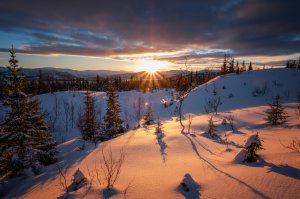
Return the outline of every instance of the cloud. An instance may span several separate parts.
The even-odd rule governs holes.
[[[189,1],[173,0],[160,1],[156,0],[141,1],[137,0],[112,1],[96,0],[85,1],[79,0],[70,2],[54,0],[50,1],[26,0],[12,1],[4,0],[0,6],[0,30],[9,33],[24,35],[31,37],[31,41],[24,41],[23,48],[19,49],[21,53],[42,54],[62,54],[109,57],[119,57],[123,55],[146,53],[172,52],[187,49],[194,49],[188,54],[166,57],[161,57],[161,59],[173,61],[183,60],[187,55],[190,59],[199,60],[220,58],[225,50],[229,50],[236,56],[273,55],[287,55],[300,52],[300,26],[299,22],[300,14],[298,10],[300,2],[296,0],[291,0],[287,2],[283,0],[275,0],[271,1],[263,0],[193,0]],[[219,52],[209,52],[209,49],[219,49]],[[202,54],[196,54],[200,50],[208,50]],[[0,51],[7,51],[3,46]]]

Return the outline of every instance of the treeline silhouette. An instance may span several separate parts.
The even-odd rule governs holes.
[[[153,75],[146,74],[142,77],[138,76],[132,76],[128,78],[125,78],[121,76],[103,77],[98,75],[93,79],[76,78],[72,79],[57,79],[53,77],[49,76],[43,76],[41,72],[38,77],[32,78],[26,78],[25,85],[26,92],[34,95],[62,91],[79,91],[84,90],[105,92],[112,86],[119,92],[124,91],[135,90],[144,92],[151,91],[155,89],[174,88],[180,87],[180,85],[186,85],[185,81],[192,86],[200,85],[206,82],[220,74],[219,72],[213,71],[182,71],[182,73],[167,77],[158,73]],[[3,92],[3,83],[0,83],[0,88]]]
[[[106,92],[111,84],[117,92],[135,90],[144,92],[156,89],[172,88],[177,90],[183,86],[187,86],[191,88],[200,85],[221,74],[234,73],[238,74],[247,71],[258,69],[253,67],[251,62],[248,63],[236,61],[233,56],[225,53],[224,59],[218,70],[191,71],[185,70],[171,76],[166,76],[158,72],[152,75],[146,72],[142,75],[138,74],[128,77],[120,75],[118,76],[114,76],[102,77],[96,74],[94,78],[72,78],[74,79],[67,78],[63,79],[63,78],[58,79],[50,75],[44,75],[41,71],[37,77],[25,77],[25,89],[27,93],[34,95],[62,91],[80,91],[85,90]],[[298,60],[289,60],[286,64],[286,68],[300,68],[300,59]],[[0,80],[0,99],[5,91],[4,90],[3,82]],[[264,65],[262,69],[265,69]]]

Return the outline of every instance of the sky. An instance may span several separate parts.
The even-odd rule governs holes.
[[[112,0],[108,1],[100,0],[75,0],[71,1],[61,0],[42,1],[38,0],[1,0],[0,9],[0,66],[7,65],[9,56],[8,49],[14,44],[20,65],[27,68],[50,67],[69,68],[79,70],[120,70],[137,71],[146,70],[150,67],[158,70],[181,69],[186,62],[189,67],[197,69],[220,66],[225,53],[230,54],[238,61],[251,61],[258,66],[283,66],[288,59],[300,59],[300,0],[294,0],[163,0],[124,0],[120,1]]]

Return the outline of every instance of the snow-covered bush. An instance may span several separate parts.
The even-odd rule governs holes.
[[[258,133],[254,135],[251,135],[248,139],[245,144],[245,151],[246,149],[245,157],[244,161],[249,162],[253,162],[257,159],[258,155],[257,152],[263,149],[262,144],[263,140],[261,140],[258,134]]]
[[[208,126],[207,133],[209,136],[213,137],[217,136],[216,131],[216,127],[213,120],[213,116],[211,116],[208,122]]]

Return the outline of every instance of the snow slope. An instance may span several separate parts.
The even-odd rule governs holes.
[[[50,126],[51,122],[49,122],[49,116],[53,118],[57,115],[56,123],[55,121],[53,132],[54,130],[55,137],[58,142],[64,142],[74,138],[80,135],[80,131],[78,127],[78,121],[80,113],[84,111],[84,91],[80,92],[76,91],[71,91],[67,92],[58,92],[51,94],[51,93],[40,95],[39,94],[38,98],[41,102],[41,109],[47,113],[47,119]],[[149,92],[145,93],[135,91],[119,92],[119,100],[121,107],[121,115],[124,121],[128,123],[131,129],[136,127],[138,122],[135,114],[136,110],[135,105],[139,96],[141,97],[143,106],[142,113],[147,109],[145,108],[146,104],[150,103],[157,118],[159,115],[160,117],[167,118],[171,116],[172,112],[169,108],[165,109],[162,101],[169,101],[172,97],[171,90],[154,90],[153,92]],[[102,92],[94,92],[93,95],[95,98],[96,113],[99,120],[103,120],[106,110],[106,94]],[[74,108],[74,121],[72,126],[71,116],[72,114],[71,112],[73,106]],[[54,114],[57,112],[59,114]]]
[[[110,198],[271,198],[300,198],[300,155],[282,146],[289,144],[294,137],[300,139],[300,120],[296,116],[296,97],[300,80],[300,70],[276,69],[271,70],[247,72],[239,75],[232,74],[217,78],[195,89],[186,99],[184,105],[184,112],[192,115],[191,133],[181,133],[181,127],[176,118],[172,118],[172,112],[175,106],[165,109],[161,103],[161,99],[168,97],[165,91],[158,91],[152,94],[144,94],[151,96],[155,115],[164,118],[161,134],[155,134],[155,126],[133,130],[119,137],[100,144],[96,147],[89,143],[84,150],[78,151],[77,147],[82,145],[82,141],[77,137],[72,139],[72,135],[65,143],[59,145],[57,149],[61,151],[58,164],[63,168],[67,168],[67,181],[70,185],[72,174],[79,168],[93,185],[88,184],[76,191],[65,194],[59,185],[60,179],[55,164],[45,168],[45,172],[37,176],[30,176],[25,179],[17,179],[13,186],[7,185],[8,192],[3,198],[39,198],[48,199],[60,197],[65,198],[104,198],[108,196],[104,190],[105,186],[103,182],[99,184],[95,178],[95,165],[103,179],[103,173],[99,170],[102,159],[102,150],[106,153],[111,150],[115,157],[119,157],[119,152],[122,148],[126,155],[119,180],[115,183],[115,191]],[[204,136],[210,115],[204,111],[205,101],[217,95],[222,97],[222,102],[218,116],[213,117],[221,137],[226,131],[229,141],[228,146],[221,141]],[[267,103],[271,103],[274,95],[282,96],[287,111],[290,116],[286,125],[276,127],[266,126],[264,111],[268,108]],[[260,136],[264,141],[262,146],[266,149],[259,152],[261,157],[257,163],[243,163],[239,160],[241,150],[249,136],[254,134],[258,131]],[[120,99],[123,108],[135,98],[138,92],[133,91],[126,93],[120,93]],[[235,132],[230,131],[221,124],[224,118],[230,114],[235,116]],[[49,94],[40,96],[42,107],[51,109]],[[265,94],[253,97],[253,90],[261,90],[264,84],[268,84]],[[72,100],[72,93],[58,93],[59,96]],[[187,193],[180,184],[183,180],[191,190]],[[82,94],[76,94],[74,99],[78,104],[82,99]],[[99,99],[104,100],[105,96],[101,93],[95,93]],[[213,87],[215,83],[217,94],[213,95]],[[188,121],[184,120],[185,125],[188,126]],[[233,97],[227,98],[231,92]],[[224,84],[227,89],[222,89]],[[132,185],[126,190],[127,185]]]

